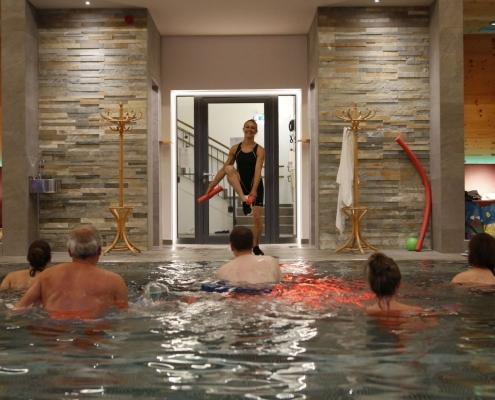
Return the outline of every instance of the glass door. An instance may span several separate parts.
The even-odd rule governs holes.
[[[208,135],[207,168],[203,171],[204,183],[208,183],[223,166],[227,160],[230,148],[239,145],[243,140],[243,133],[242,128],[245,121],[252,118],[258,123],[259,127],[255,139],[256,143],[264,148],[264,103],[224,103],[208,102],[207,107],[207,129]],[[207,235],[209,241],[215,241],[216,237],[226,237],[235,225],[252,226],[252,217],[244,215],[238,195],[225,178],[219,183],[225,190],[208,202]],[[262,178],[265,172],[262,171]]]
[[[225,177],[220,183],[224,190],[205,203],[197,204],[195,199],[205,193],[209,182],[223,166],[227,159],[231,148],[241,143],[244,137],[243,126],[247,120],[254,119],[259,127],[254,141],[265,149],[265,162],[262,175],[265,190],[263,202],[263,223],[262,243],[294,242],[296,238],[295,215],[295,187],[295,103],[294,96],[278,96],[244,97],[188,97],[178,98],[177,109],[178,243],[228,243],[228,236],[232,228],[237,225],[252,227],[253,219],[251,215],[244,215],[239,197],[230,185]]]
[[[278,213],[279,217],[278,226],[278,232],[274,232],[274,242],[292,242],[296,241],[297,234],[296,223],[296,188],[296,153],[297,149],[296,142],[296,100],[294,95],[287,95],[285,96],[278,96],[278,143],[277,147],[278,165]]]

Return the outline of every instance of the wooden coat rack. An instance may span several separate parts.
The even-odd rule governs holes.
[[[376,251],[377,249],[371,245],[362,237],[360,223],[362,219],[369,209],[359,205],[359,186],[358,155],[358,132],[360,129],[360,123],[374,117],[375,111],[369,111],[363,115],[358,109],[356,105],[351,109],[345,110],[341,114],[336,117],[351,124],[353,155],[353,205],[341,208],[345,214],[350,217],[352,224],[352,231],[351,236],[343,245],[336,249],[336,252],[347,251],[359,251],[363,254],[365,249],[368,249]]]
[[[128,237],[127,233],[126,224],[128,217],[132,211],[132,207],[128,207],[124,206],[124,133],[131,130],[131,125],[143,116],[136,115],[133,111],[124,113],[123,104],[119,103],[119,116],[111,116],[109,111],[105,114],[101,114],[102,118],[114,125],[110,126],[110,130],[119,133],[120,152],[119,157],[119,206],[109,208],[117,223],[117,230],[116,235],[113,241],[103,254],[105,254],[113,250],[129,250],[135,254],[140,253],[140,249],[133,244]]]

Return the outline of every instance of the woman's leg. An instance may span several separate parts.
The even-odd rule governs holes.
[[[253,247],[259,245],[262,233],[263,228],[262,215],[262,207],[260,206],[254,206],[252,215],[253,217]]]
[[[240,196],[241,201],[245,202],[247,197],[243,192],[240,181],[240,177],[238,171],[231,165],[227,165],[224,170],[227,176],[227,179],[230,185],[234,188],[235,192]]]

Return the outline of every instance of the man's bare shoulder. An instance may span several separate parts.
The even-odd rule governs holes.
[[[461,284],[469,281],[470,279],[468,278],[472,277],[472,274],[469,272],[471,271],[464,271],[455,275],[451,282],[455,284]]]
[[[60,273],[62,271],[70,268],[72,264],[71,262],[68,262],[64,263],[60,263],[47,268],[41,272],[36,275],[40,278],[39,279],[48,277],[54,274]]]
[[[104,269],[100,267],[99,266],[96,270],[95,268],[95,273],[99,275],[99,279],[97,276],[96,278],[101,280],[103,282],[107,285],[113,286],[114,288],[119,287],[127,287],[127,285],[123,277],[119,274],[115,272]]]
[[[262,264],[269,266],[274,266],[279,267],[279,263],[278,259],[271,256],[268,256],[265,255],[261,256],[252,256],[254,257],[253,260],[255,261],[259,260]]]
[[[222,265],[217,271],[217,273],[219,273],[229,269],[237,264],[236,260],[235,258],[231,260]]]
[[[104,269],[101,269],[109,278],[120,281],[124,282],[124,281],[123,277],[119,274],[115,272]]]

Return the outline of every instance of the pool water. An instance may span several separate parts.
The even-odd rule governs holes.
[[[199,283],[210,278],[220,263],[116,264],[104,264],[105,268],[121,273],[129,284],[130,308],[128,312],[111,314],[99,321],[50,321],[40,309],[18,316],[7,307],[19,298],[19,293],[0,293],[0,399],[89,399],[94,398],[127,399],[412,399],[478,399],[495,397],[495,345],[494,292],[448,286],[453,275],[466,266],[458,263],[402,262],[403,282],[401,288],[402,302],[428,307],[430,316],[386,319],[378,319],[364,315],[362,308],[372,298],[364,283],[363,264],[359,262],[326,262],[310,265],[297,262],[284,266],[285,282],[267,295],[237,295],[201,292]],[[143,297],[147,282],[159,282],[169,289],[168,295],[154,301]],[[1,266],[0,277],[13,267]]]

